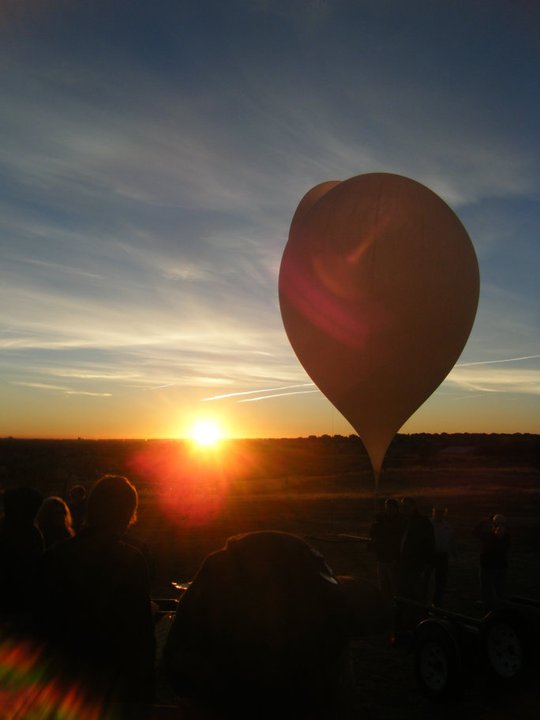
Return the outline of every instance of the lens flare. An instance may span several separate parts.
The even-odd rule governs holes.
[[[226,453],[214,451],[214,447],[196,445],[194,441],[156,441],[134,454],[129,463],[131,473],[139,482],[148,483],[147,502],[151,496],[157,500],[168,517],[183,525],[190,526],[208,523],[218,515],[228,494],[228,466]]]
[[[68,686],[55,677],[42,650],[28,641],[6,636],[0,633],[0,707],[1,717],[15,720],[48,718],[56,720],[113,720],[119,716],[102,701],[90,698],[81,681]]]

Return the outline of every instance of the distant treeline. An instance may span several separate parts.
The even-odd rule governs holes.
[[[0,438],[0,489],[20,485],[29,485],[50,493],[64,494],[71,485],[79,483],[89,485],[105,473],[125,474],[142,486],[149,480],[148,468],[165,468],[167,458],[173,458],[179,473],[189,472],[190,442],[180,440],[39,440]],[[358,435],[324,435],[299,438],[231,440],[223,443],[221,450],[224,472],[238,480],[287,477],[298,475],[316,476],[370,473],[369,459]],[[434,434],[397,434],[389,449],[383,467],[387,469],[397,469],[417,466],[444,467],[475,463],[484,466],[524,467],[540,471],[540,434]]]

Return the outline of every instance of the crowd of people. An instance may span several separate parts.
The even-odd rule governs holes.
[[[42,499],[36,491],[26,488],[13,488],[3,492],[4,515],[0,531],[0,610],[3,634],[31,640],[46,651],[48,671],[55,680],[69,686],[83,686],[90,697],[99,697],[104,704],[151,704],[155,698],[154,629],[148,572],[144,558],[139,551],[122,541],[123,535],[136,518],[138,499],[136,488],[125,477],[109,475],[98,481],[87,498],[80,488],[76,488],[70,499],[73,505],[56,496]]]
[[[85,697],[98,698],[103,708],[115,707],[115,718],[137,718],[156,702],[156,605],[152,600],[148,559],[128,531],[137,518],[138,493],[127,478],[108,474],[98,481],[87,496],[78,486],[66,501],[58,496],[44,498],[30,488],[9,488],[3,495],[4,514],[0,527],[0,630],[4,639],[29,640],[46,653],[48,674],[63,686],[81,689]],[[161,668],[178,695],[198,711],[189,718],[266,717],[335,717],[334,702],[348,645],[347,610],[336,579],[320,554],[298,536],[280,532],[254,532],[230,538],[224,547],[208,556],[180,601],[164,649]]]
[[[133,708],[150,707],[156,700],[155,604],[151,598],[149,555],[129,532],[138,515],[138,491],[124,476],[106,475],[95,484],[87,497],[84,486],[75,486],[66,500],[57,496],[43,498],[35,490],[23,487],[7,489],[3,494],[3,516],[0,526],[0,629],[4,636],[30,639],[46,652],[48,672],[67,686],[84,687],[86,694],[122,709],[123,717],[134,717]],[[297,535],[270,531],[249,533],[228,539],[226,545],[206,558],[178,605],[162,655],[162,667],[177,695],[214,714],[199,717],[337,717],[335,705],[346,660],[350,631],[350,609],[335,577],[321,555]],[[444,509],[435,507],[430,520],[420,513],[413,498],[389,499],[371,527],[371,544],[376,553],[380,593],[371,605],[381,605],[399,595],[419,603],[426,602],[429,579],[434,577],[434,592],[429,601],[439,605],[444,601],[449,556],[456,552],[455,534]],[[509,538],[504,517],[496,514],[489,523],[480,523],[474,532],[482,543],[481,570],[483,600],[488,608],[504,595],[504,577]]]
[[[450,559],[457,560],[457,539],[455,530],[448,518],[448,508],[434,505],[430,518],[420,513],[414,498],[404,497],[400,502],[394,498],[386,498],[384,505],[384,511],[376,516],[370,530],[370,547],[376,554],[379,586],[384,599],[389,603],[397,596],[421,603],[427,603],[439,607],[444,605]],[[481,602],[485,610],[490,610],[504,599],[510,540],[505,517],[499,513],[483,520],[474,528],[473,533],[481,542],[480,569]]]

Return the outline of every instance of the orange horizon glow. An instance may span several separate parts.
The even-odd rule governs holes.
[[[194,403],[184,409],[176,403],[158,403],[152,396],[153,404],[122,405],[90,408],[83,414],[71,407],[52,416],[48,405],[46,414],[39,413],[28,403],[18,406],[15,411],[5,415],[0,432],[0,439],[13,438],[19,440],[184,440],[190,443],[193,425],[200,420],[213,420],[222,430],[222,440],[263,439],[355,434],[355,430],[321,394],[301,395],[301,403],[296,396],[256,403],[242,403],[225,400],[201,413],[201,407]],[[540,434],[540,418],[537,395],[527,399],[522,395],[504,395],[494,393],[463,395],[440,392],[429,398],[397,432],[401,434],[430,433]]]

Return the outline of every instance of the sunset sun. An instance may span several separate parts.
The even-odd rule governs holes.
[[[199,420],[192,427],[190,435],[193,441],[200,446],[215,446],[222,439],[223,434],[219,426],[215,421],[209,420]]]

